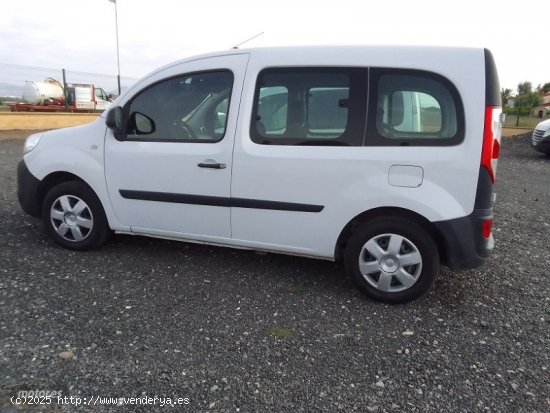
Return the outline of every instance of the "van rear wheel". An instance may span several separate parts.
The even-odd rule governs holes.
[[[387,303],[403,303],[408,302],[426,293],[431,287],[439,269],[439,255],[438,250],[431,235],[419,225],[412,221],[399,217],[380,217],[364,223],[352,234],[347,245],[344,256],[346,271],[362,291],[372,298]]]
[[[66,248],[74,250],[87,250],[99,247],[107,241],[111,233],[102,205],[94,192],[84,183],[77,181],[72,181],[59,184],[51,189],[46,195],[42,208],[42,218],[48,234],[58,243]]]

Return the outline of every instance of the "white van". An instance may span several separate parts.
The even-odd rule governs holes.
[[[410,301],[430,289],[441,263],[454,270],[480,266],[490,255],[494,244],[491,232],[493,189],[501,136],[501,100],[497,74],[491,53],[486,49],[409,47],[300,47],[233,50],[190,58],[166,66],[145,77],[116,100],[109,111],[91,124],[33,135],[27,139],[18,172],[18,196],[23,209],[31,215],[41,216],[51,237],[65,247],[81,251],[100,246],[115,232],[344,261],[346,270],[364,292],[378,300],[395,303]]]
[[[538,123],[532,134],[532,148],[549,156],[550,156],[550,119],[547,119],[539,123]]]

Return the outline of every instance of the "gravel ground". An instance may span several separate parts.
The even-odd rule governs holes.
[[[505,138],[498,169],[495,220],[496,250],[486,266],[457,274],[443,269],[433,290],[426,296],[410,304],[392,306],[374,302],[362,296],[345,276],[341,267],[328,262],[119,235],[98,252],[78,253],[62,249],[46,238],[39,221],[24,214],[17,203],[15,169],[21,155],[22,141],[11,131],[0,144],[0,227],[0,412],[162,412],[166,411],[221,412],[550,412],[550,159],[530,149],[528,137]],[[63,396],[100,397],[184,397],[188,403],[174,408],[159,405],[120,407],[58,404],[55,396],[50,406],[12,406],[9,398],[22,390],[61,391]]]

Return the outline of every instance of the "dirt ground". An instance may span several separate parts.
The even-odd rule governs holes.
[[[503,128],[502,135],[502,137],[509,137],[522,136],[528,133],[531,134],[532,130],[516,128]]]
[[[0,333],[0,413],[113,413],[132,412],[163,413],[220,412],[304,413],[375,412],[379,413],[550,412],[550,186],[550,158],[531,149],[529,131],[521,137],[503,139],[497,173],[493,231],[496,248],[485,266],[456,274],[443,267],[432,290],[425,297],[405,305],[386,305],[369,300],[357,290],[340,265],[325,261],[163,240],[116,234],[102,249],[80,253],[64,249],[47,238],[42,222],[23,213],[17,198],[17,165],[22,156],[22,139],[0,141]],[[11,398],[31,391],[56,393],[69,402],[52,397],[50,406],[12,405]],[[186,399],[189,405],[127,405],[122,400]]]

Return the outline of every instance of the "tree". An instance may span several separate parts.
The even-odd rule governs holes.
[[[512,89],[506,88],[507,89],[503,89],[505,88],[501,89],[501,93],[502,105],[503,107],[506,106],[512,95]]]
[[[540,94],[546,93],[550,92],[550,82],[548,82],[542,85],[539,84],[537,87],[537,92]]]
[[[517,85],[518,95],[525,95],[531,93],[532,93],[532,83],[527,81],[520,83]]]
[[[515,106],[517,109],[517,119],[516,126],[520,125],[519,124],[519,120],[520,116],[524,116],[529,115],[532,109],[533,108],[541,104],[541,97],[537,92],[533,90],[531,82],[523,82],[518,84],[517,91],[518,89],[518,94],[515,100]]]

